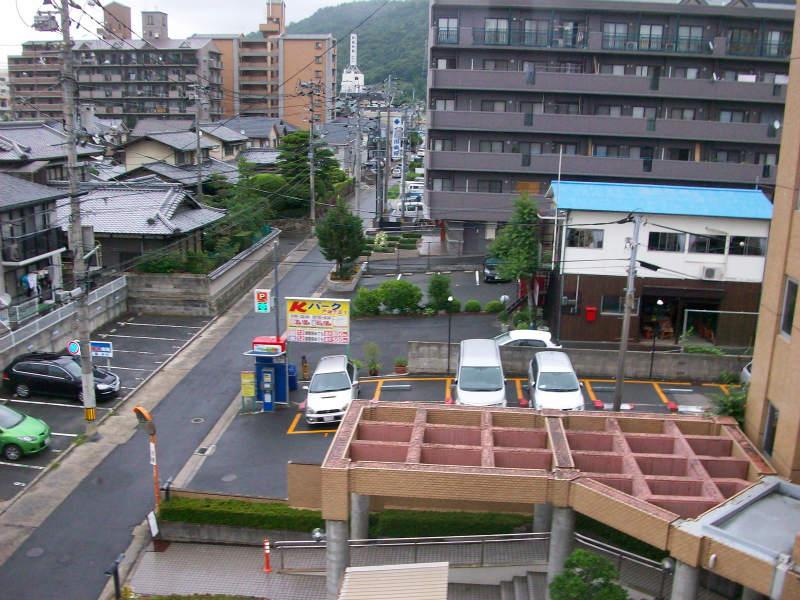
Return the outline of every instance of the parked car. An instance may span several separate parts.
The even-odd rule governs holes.
[[[54,353],[29,353],[17,357],[3,372],[3,387],[21,398],[26,398],[33,394],[53,395],[81,399],[82,395],[81,367],[79,357]],[[107,369],[100,367],[94,367],[95,393],[97,400],[105,400],[113,397],[118,393],[120,385],[119,377]]]
[[[423,203],[418,201],[414,202],[407,201],[404,203],[398,203],[398,207],[392,211],[391,216],[397,218],[402,217],[414,220],[425,218],[425,207]]]
[[[399,166],[394,166],[391,171],[391,174],[392,178],[400,178],[402,174],[402,167],[398,165]]]
[[[752,372],[752,361],[744,366],[741,371],[740,376],[740,380],[743,385],[749,385],[751,380]]]
[[[49,445],[51,437],[50,427],[42,420],[22,414],[4,405],[0,405],[0,452],[5,460],[16,461],[26,455],[37,453],[43,450]]]
[[[468,339],[461,341],[457,376],[454,382],[455,388],[455,402],[460,405],[477,406],[507,406],[505,391],[505,383],[499,349],[493,339]]]
[[[528,381],[531,406],[536,409],[546,409],[567,410],[571,411],[584,409],[584,399],[581,390],[581,385],[576,375],[569,358],[566,353],[553,351],[544,351],[536,354],[529,364]]]
[[[494,338],[498,346],[519,347],[528,347],[541,348],[560,349],[562,346],[553,343],[550,331],[536,330],[522,330],[515,330],[503,333]]]
[[[484,260],[484,282],[507,282],[511,280],[503,278],[498,275],[497,269],[500,261],[496,258],[489,257]]]
[[[341,421],[351,402],[358,397],[359,386],[358,373],[356,366],[343,355],[333,355],[321,358],[308,386],[303,387],[307,390],[305,413],[306,422],[310,424],[327,423]]]

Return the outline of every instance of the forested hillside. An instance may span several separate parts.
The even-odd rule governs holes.
[[[415,86],[417,98],[424,98],[426,70],[427,16],[428,0],[399,0],[389,2],[355,31],[358,35],[358,66],[364,74],[367,85],[379,84],[390,75],[400,78],[402,87]],[[383,4],[385,0],[369,0],[361,2],[353,2],[321,9],[308,18],[290,25],[287,29],[289,33],[331,33],[339,41],[338,54],[339,83],[341,79],[341,71],[349,63],[349,32]]]

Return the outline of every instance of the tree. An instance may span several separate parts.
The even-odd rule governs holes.
[[[449,276],[441,274],[434,274],[429,279],[427,292],[429,305],[435,310],[445,310],[448,306],[448,297],[452,296],[451,287],[451,281]]]
[[[316,232],[322,254],[328,260],[336,261],[336,278],[345,278],[343,266],[348,265],[357,259],[364,248],[366,240],[363,232],[361,219],[353,215],[340,199],[335,207],[328,211],[321,220],[317,223]]]
[[[540,254],[539,225],[536,203],[524,194],[515,203],[514,211],[510,220],[506,226],[501,229],[490,249],[490,255],[499,259],[497,270],[501,278],[523,280],[527,282],[528,292],[528,308],[531,320],[530,326],[534,328],[535,312],[533,293],[536,275],[540,267],[541,258]]]
[[[607,559],[584,550],[578,549],[569,556],[565,564],[565,569],[553,579],[549,587],[550,596],[551,600],[628,600],[628,595],[622,586],[616,583],[618,575],[612,563]]]

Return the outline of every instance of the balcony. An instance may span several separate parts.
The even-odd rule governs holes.
[[[538,133],[558,135],[599,136],[657,139],[690,140],[719,142],[780,144],[780,130],[776,131],[767,124],[757,123],[731,123],[715,121],[664,119],[651,119],[594,115],[573,115],[546,113],[542,114],[528,114],[511,112],[503,113],[472,111],[430,111],[430,129],[473,131],[491,131],[515,133]]]
[[[705,182],[750,185],[760,182],[764,184],[774,184],[775,176],[774,169],[764,169],[763,165],[740,163],[705,162],[650,159],[612,158],[575,155],[564,155],[562,159],[562,175],[567,177],[576,176],[596,178],[600,177],[618,180],[651,180]],[[517,153],[444,152],[430,152],[428,166],[429,170],[549,175],[557,175],[559,166],[559,154],[522,155]]]
[[[435,27],[435,43],[440,44],[459,44],[459,30],[457,27],[453,28],[443,28]]]
[[[455,69],[431,70],[432,88],[453,90],[515,92],[594,94],[613,96],[632,96],[662,98],[688,98],[706,100],[757,102],[784,104],[787,86],[769,83],[755,83],[740,81],[717,81],[710,79],[699,79],[661,78],[612,75],[608,74],[537,71],[528,72]]]
[[[712,54],[714,50],[714,45],[711,40],[707,40],[701,37],[668,37],[654,35],[643,37],[630,36],[626,34],[617,35],[603,33],[601,44],[603,50],[643,52],[661,52],[691,54]]]
[[[781,59],[787,59],[791,53],[791,40],[774,42],[766,41],[760,43],[756,42],[739,42],[731,40],[727,45],[727,53],[733,56],[758,57]]]
[[[5,238],[2,245],[2,260],[6,263],[34,262],[39,257],[67,246],[66,235],[60,227],[56,227],[29,234]]]
[[[541,48],[577,48],[581,49],[586,47],[586,40],[585,29],[579,28],[566,32],[562,29],[556,29],[549,31],[536,31],[517,29],[504,30],[496,29],[472,28],[472,45],[505,46],[511,46]]]
[[[429,191],[425,192],[429,203],[431,219],[460,219],[474,221],[507,221],[512,214],[514,202],[518,195],[514,193],[498,193],[455,191]],[[533,198],[538,199],[544,197],[529,195]]]

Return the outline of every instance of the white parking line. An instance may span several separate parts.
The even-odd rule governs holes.
[[[400,280],[402,277],[403,276],[402,273],[399,273],[396,278],[396,280]]]
[[[33,469],[36,470],[43,470],[47,467],[42,466],[32,465],[21,463],[14,463],[10,462],[0,461],[0,465],[13,467]]]
[[[38,405],[51,406],[71,408],[82,409],[84,408],[82,404],[69,404],[49,402],[31,400],[15,399],[3,399],[7,402],[21,403],[25,404]],[[103,407],[97,406],[96,408],[99,410],[113,410],[108,407]]]
[[[111,366],[106,367],[115,370],[120,370],[135,371],[139,371],[143,372],[150,371],[150,369],[139,368],[135,368],[121,367],[111,365]]]
[[[132,353],[144,355],[170,356],[173,355],[170,353],[158,353],[146,351],[122,350],[114,348],[114,353]]]
[[[478,286],[480,285],[479,276],[479,272],[477,269],[475,272],[475,280],[476,286]]]
[[[158,340],[169,341],[174,341],[181,342],[186,341],[179,338],[150,337],[142,336],[132,336],[115,334],[107,336],[108,337],[122,338],[133,339]]]
[[[51,432],[52,436],[69,437],[73,438],[77,437],[77,434],[65,433]]]
[[[180,325],[158,324],[145,323],[127,322],[118,322],[118,325],[129,326],[141,326],[154,327],[177,328],[200,329],[203,327],[197,326]]]
[[[120,389],[127,390],[133,390],[137,388],[133,387],[120,386]]]

